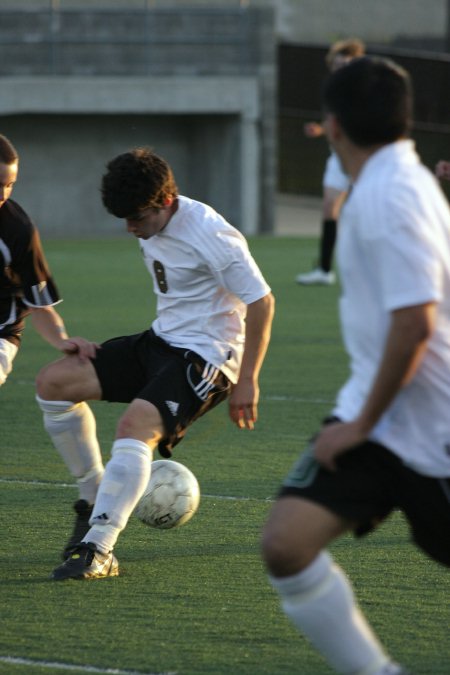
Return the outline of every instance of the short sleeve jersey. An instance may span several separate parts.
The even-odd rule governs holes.
[[[330,188],[342,192],[344,192],[348,190],[350,186],[350,179],[348,175],[344,173],[339,160],[335,153],[332,151],[327,160],[323,180],[323,188],[325,189]]]
[[[27,215],[17,203],[9,198],[0,209],[0,338],[4,338],[18,345],[24,326],[24,319],[32,307],[52,306],[60,301],[58,291],[52,279],[42,248],[38,231]]]
[[[156,334],[173,346],[189,349],[196,352],[220,369],[233,382],[237,381],[244,346],[246,306],[260,299],[269,293],[270,289],[250,252],[246,241],[242,234],[210,207],[181,195],[178,199],[178,208],[163,231],[146,240],[139,240],[146,265],[153,279],[155,293],[157,297],[157,316],[152,325]]]
[[[338,240],[338,262],[342,286],[340,309],[344,341],[350,357],[351,376],[340,392],[334,413],[345,420],[353,420],[364,405],[381,360],[393,310],[432,302],[436,303],[437,315],[436,326],[418,370],[411,382],[404,386],[371,432],[371,439],[380,442],[400,457],[406,464],[424,475],[437,476],[450,476],[450,215],[448,204],[436,180],[429,170],[421,164],[411,141],[404,140],[385,146],[369,158],[356,181],[341,213]]]

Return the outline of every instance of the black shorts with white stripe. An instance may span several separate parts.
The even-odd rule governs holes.
[[[150,330],[139,334],[114,338],[103,343],[92,361],[102,388],[102,399],[107,401],[128,403],[137,398],[149,401],[158,408],[164,423],[166,434],[158,448],[162,457],[171,457],[172,449],[184,436],[188,427],[197,419],[226,398],[231,390],[230,380],[215,366],[207,362],[193,351],[172,347]]]
[[[288,473],[279,492],[279,497],[294,496],[317,503],[351,523],[356,536],[362,536],[374,529],[395,510],[402,510],[408,522],[414,542],[433,559],[450,568],[450,478],[435,478],[422,475],[408,467],[393,453],[378,443],[367,441],[340,455],[336,460],[337,471],[329,471],[319,465],[314,456],[314,438]]]

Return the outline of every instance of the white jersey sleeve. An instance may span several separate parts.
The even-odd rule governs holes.
[[[220,245],[220,253],[221,265],[212,270],[220,284],[247,305],[256,301],[265,296],[270,290],[259,268],[249,250],[247,243],[240,234],[236,232],[223,232],[218,235],[218,241]]]

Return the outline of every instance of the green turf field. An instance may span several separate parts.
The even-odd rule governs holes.
[[[55,357],[55,352],[34,334],[30,324],[12,375],[0,392],[1,520],[0,674],[86,673],[208,675],[325,675],[331,671],[279,612],[278,601],[267,582],[259,554],[259,533],[278,485],[305,442],[331,406],[335,392],[346,376],[346,359],[341,346],[336,310],[337,288],[301,288],[292,281],[297,273],[311,266],[318,246],[312,239],[260,238],[251,240],[252,249],[276,295],[277,309],[272,341],[261,378],[260,419],[254,432],[239,431],[228,422],[226,404],[199,420],[176,451],[175,459],[187,464],[197,476],[203,493],[199,511],[188,524],[174,531],[154,531],[132,518],[115,549],[121,566],[121,577],[87,582],[50,582],[47,575],[59,562],[60,551],[72,523],[71,504],[78,496],[63,466],[47,439],[34,398],[33,377],[40,367]],[[362,542],[348,537],[333,545],[333,555],[350,575],[362,607],[389,651],[416,675],[450,675],[449,574],[409,545],[407,528],[399,513]],[[98,340],[147,328],[153,317],[151,282],[132,237],[118,240],[46,242],[47,256],[65,301],[59,308],[70,332]],[[99,439],[107,459],[121,405],[96,403],[92,406],[97,416]]]

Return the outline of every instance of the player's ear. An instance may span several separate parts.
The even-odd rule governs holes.
[[[339,122],[336,117],[333,113],[327,112],[325,116],[324,125],[326,132],[327,137],[330,142],[333,143],[333,141],[338,140],[342,135],[342,128]]]
[[[164,198],[164,207],[170,207],[173,203],[174,200],[172,196],[171,196]]]

